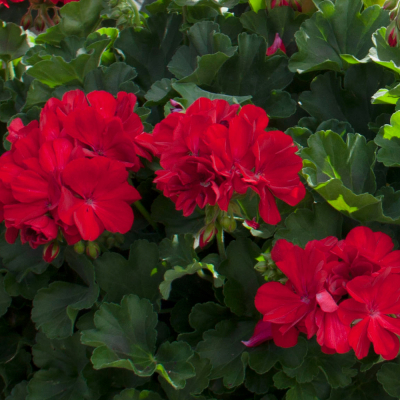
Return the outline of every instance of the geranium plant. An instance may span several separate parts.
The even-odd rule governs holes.
[[[224,400],[290,400],[385,399],[400,398],[400,253],[399,246],[400,204],[400,81],[399,6],[396,1],[347,0],[323,1],[160,0],[139,4],[130,0],[107,0],[0,2],[0,117],[4,148],[0,155],[0,336],[1,399],[10,400]]]

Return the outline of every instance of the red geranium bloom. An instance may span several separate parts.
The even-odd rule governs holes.
[[[202,209],[208,204],[215,205],[219,196],[218,179],[210,161],[199,157],[186,157],[178,162],[171,171],[160,170],[156,171],[157,178],[153,181],[157,184],[158,189],[163,191],[164,195],[170,198],[176,203],[176,210],[183,210],[184,216],[188,216],[193,213],[197,204]]]
[[[389,315],[400,315],[400,276],[395,274],[390,274],[388,269],[386,272],[375,277],[369,276],[358,276],[347,284],[347,289],[352,298],[344,301],[340,304],[338,312],[339,316],[343,323],[349,326],[353,323],[356,323],[351,329],[349,336],[349,344],[354,349],[356,356],[360,359],[367,356],[371,342],[373,343],[375,352],[387,360],[394,359],[398,355],[400,346],[399,339],[396,335],[400,335],[400,320]]]
[[[310,241],[304,250],[284,240],[278,240],[271,253],[272,258],[280,270],[290,279],[285,286],[277,282],[268,282],[259,288],[255,300],[256,307],[263,315],[263,320],[282,325],[279,330],[283,335],[291,328],[297,325],[299,329],[306,332],[309,338],[317,332],[317,326],[315,322],[315,315],[318,304],[323,312],[334,312],[338,306],[331,296],[324,288],[326,273],[323,269],[328,255],[318,247],[318,241]]]
[[[62,176],[64,185],[58,210],[61,220],[68,225],[76,225],[83,239],[93,241],[105,230],[112,232],[127,233],[131,227],[134,219],[132,208],[128,205],[141,198],[136,189],[127,183],[128,173],[121,163],[102,157],[97,157],[92,159],[78,159],[69,163],[65,169]]]

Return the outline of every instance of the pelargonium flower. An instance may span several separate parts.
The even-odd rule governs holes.
[[[63,173],[63,187],[58,212],[61,220],[68,225],[76,225],[83,239],[93,241],[105,230],[112,232],[127,233],[131,227],[134,219],[132,208],[128,205],[141,198],[136,189],[127,183],[128,173],[121,163],[104,157],[98,157],[91,159],[77,159],[68,164]]]
[[[157,171],[156,186],[177,204],[177,209],[184,209],[184,216],[192,213],[196,204],[201,208],[216,204],[224,211],[228,211],[229,205],[235,194],[245,194],[250,188],[260,196],[259,212],[264,221],[270,224],[277,224],[280,220],[280,215],[275,202],[275,197],[279,198],[291,205],[297,204],[305,196],[305,189],[299,178],[298,173],[302,167],[302,159],[295,154],[297,150],[291,137],[279,131],[265,132],[269,119],[264,110],[253,105],[245,105],[237,115],[238,105],[231,106],[225,101],[200,98],[189,107],[185,113],[173,113],[155,127],[153,134],[154,145],[163,171]]]
[[[43,108],[39,123],[34,121],[25,126],[19,118],[11,122],[7,139],[11,144],[11,150],[0,156],[0,217],[5,220],[7,242],[14,243],[19,234],[23,243],[28,242],[32,249],[44,244],[44,259],[50,263],[60,251],[59,242],[63,238],[70,246],[81,240],[95,240],[106,228],[112,232],[126,233],[133,224],[133,213],[130,204],[140,198],[138,192],[128,182],[128,168],[138,170],[141,164],[138,155],[149,157],[146,147],[153,148],[149,140],[150,135],[143,132],[143,126],[138,115],[132,111],[137,100],[135,96],[120,91],[117,99],[105,92],[96,91],[86,96],[80,89],[65,93],[62,100],[50,99]],[[135,142],[140,136],[146,144],[142,147]]]
[[[347,289],[352,298],[345,300],[340,304],[338,312],[339,317],[343,323],[349,326],[353,323],[349,336],[349,344],[354,350],[357,357],[360,358],[367,356],[371,342],[373,344],[375,353],[382,355],[382,357],[388,360],[393,359],[398,355],[400,347],[399,339],[397,335],[400,335],[400,319],[392,316],[400,314],[400,276],[396,274],[391,274],[389,269],[386,272],[375,277],[371,276],[360,276],[350,281],[347,285]]]

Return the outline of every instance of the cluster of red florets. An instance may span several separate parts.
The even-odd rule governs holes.
[[[293,206],[304,198],[305,189],[299,178],[298,173],[302,167],[302,158],[295,154],[297,150],[291,137],[280,131],[265,131],[269,120],[264,110],[253,105],[245,105],[239,110],[239,105],[229,105],[227,101],[202,98],[192,104],[185,113],[177,112],[172,113],[154,128],[153,142],[163,170],[157,171],[156,183],[158,188],[175,203],[178,210],[183,210],[184,216],[189,216],[198,205],[201,209],[208,205],[217,205],[226,212],[233,196],[246,193],[249,188],[260,196],[259,211],[261,217],[267,224],[277,224],[281,219],[275,200],[276,197]]]
[[[296,344],[299,333],[303,332],[310,338],[315,335],[324,352],[329,353],[344,353],[353,348],[357,357],[361,359],[367,355],[372,341],[376,353],[387,359],[394,359],[399,353],[400,317],[400,250],[393,251],[393,242],[389,236],[381,232],[375,232],[365,227],[358,227],[349,232],[345,240],[339,241],[333,237],[309,242],[304,249],[283,240],[278,240],[271,253],[272,258],[280,270],[287,276],[288,280],[284,286],[278,282],[268,282],[259,288],[255,301],[256,308],[263,314],[263,320],[257,324],[254,336],[247,342],[243,342],[248,346],[255,346],[270,338],[279,346],[291,347]]]
[[[138,115],[133,112],[136,102],[136,96],[123,92],[118,93],[117,99],[107,92],[95,91],[85,96],[82,91],[77,90],[66,93],[61,101],[52,97],[41,112],[40,123],[34,121],[25,126],[20,118],[13,120],[9,127],[8,139],[12,148],[0,157],[0,217],[5,220],[7,241],[13,244],[19,234],[23,243],[27,242],[34,248],[42,244],[52,244],[46,247],[44,255],[47,262],[57,254],[58,239],[63,237],[69,245],[82,239],[93,241],[105,230],[112,232],[126,233],[132,226],[134,216],[130,204],[139,199],[141,195],[128,182],[128,170],[136,171],[141,167],[140,156],[153,159],[148,150],[151,136],[143,132],[143,125]]]

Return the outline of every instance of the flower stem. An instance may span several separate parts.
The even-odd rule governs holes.
[[[13,80],[15,76],[15,73],[13,63],[14,62],[10,61],[6,63],[5,76],[7,81],[8,80]]]
[[[223,227],[219,227],[216,238],[217,238],[217,241],[218,251],[222,260],[223,261],[227,259],[227,257],[224,242],[224,232],[222,228]]]
[[[140,27],[141,23],[140,18],[140,14],[138,9],[134,1],[132,0],[127,0],[129,4],[132,8],[134,12],[135,17],[134,18],[134,25],[138,27]]]
[[[137,209],[143,216],[152,227],[157,231],[158,231],[158,228],[156,224],[151,218],[150,214],[149,213],[145,208],[140,201],[137,201],[133,203],[134,205]]]
[[[46,8],[44,8],[42,14],[46,22],[49,27],[55,26],[55,24],[50,17],[48,13]]]

